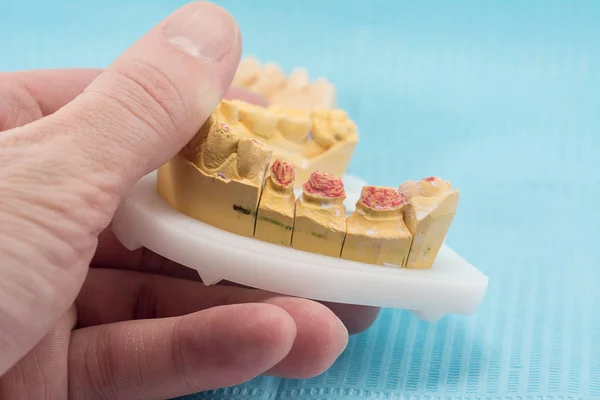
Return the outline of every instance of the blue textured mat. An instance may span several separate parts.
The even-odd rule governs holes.
[[[340,104],[357,121],[362,137],[350,170],[376,184],[392,184],[433,174],[444,176],[461,189],[461,206],[448,238],[449,244],[490,276],[489,294],[479,313],[471,318],[451,316],[432,326],[404,312],[385,310],[373,328],[351,340],[349,347],[332,369],[318,378],[302,381],[261,378],[239,387],[196,395],[196,399],[342,399],[358,397],[382,399],[444,400],[509,399],[515,400],[600,399],[600,295],[597,289],[600,278],[595,245],[600,237],[600,214],[597,210],[600,186],[600,2],[368,1],[265,1],[221,1],[239,20],[244,36],[246,53],[277,61],[287,69],[304,64],[312,74],[327,76],[338,86]],[[64,66],[103,66],[179,3],[163,1],[83,1],[25,2],[1,0],[0,31],[3,37],[0,70]]]

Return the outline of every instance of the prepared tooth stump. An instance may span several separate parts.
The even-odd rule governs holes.
[[[343,204],[345,194],[342,180],[334,175],[316,171],[303,186],[303,193],[296,202],[296,208],[294,228],[292,239],[292,248],[335,257],[339,258],[344,240],[346,227],[345,221],[346,217],[346,211]]]
[[[403,267],[408,257],[412,240],[412,235],[404,223],[403,212],[403,197],[394,188],[386,187],[367,186],[363,188],[355,210],[346,221],[346,235],[341,255],[345,259],[372,264]]]
[[[266,178],[260,202],[256,221],[255,238],[265,241],[286,246],[291,245],[292,232],[294,224],[295,200],[293,189],[293,185],[295,178],[294,166],[282,160],[276,160],[270,168],[270,175]]]

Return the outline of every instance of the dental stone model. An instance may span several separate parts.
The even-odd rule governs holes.
[[[358,141],[356,126],[343,110],[335,109],[321,109],[312,111],[275,106],[267,108],[236,100],[223,100],[212,114],[212,118],[226,123],[238,136],[258,139],[269,146],[273,153],[272,160],[281,159],[293,165],[296,172],[296,182],[301,183],[307,181],[313,171],[318,170],[339,176],[343,176]]]
[[[325,108],[335,108],[335,90],[332,84],[323,78],[319,78],[311,82],[307,71],[302,68],[296,68],[286,77],[280,67],[273,63],[261,64],[257,59],[249,57],[241,61],[232,84],[239,87],[261,94],[273,105],[310,110]]]
[[[233,233],[300,250],[370,264],[419,269],[431,268],[439,251],[456,211],[459,191],[452,189],[450,183],[436,177],[425,178],[417,182],[407,181],[396,190],[388,187],[364,186],[355,210],[347,219],[343,202],[346,196],[342,180],[334,174],[313,170],[304,182],[301,196],[295,200],[293,189],[297,174],[293,163],[273,156],[274,150],[255,137],[262,137],[270,145],[279,124],[279,114],[270,114],[261,108],[233,102],[223,102],[182,151],[158,170],[157,191],[168,204],[182,213],[198,220]],[[337,140],[321,133],[331,131],[340,132],[348,126],[341,114],[334,111],[312,112],[312,133],[316,140]]]
[[[407,262],[405,267],[413,269],[429,268],[437,256],[456,212],[459,198],[459,191],[452,188],[450,183],[437,177],[429,177],[416,182],[408,181],[399,186],[399,192],[404,196],[406,203],[404,213],[404,218],[407,226],[413,236],[413,241]]]
[[[403,217],[404,204],[402,195],[393,188],[389,187],[364,186],[354,212],[346,222],[346,235],[341,257],[345,259],[372,264],[397,266],[404,267],[411,247],[412,235],[406,226]]]

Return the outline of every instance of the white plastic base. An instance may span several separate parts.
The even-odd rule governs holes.
[[[422,319],[433,322],[450,313],[468,315],[474,313],[484,298],[489,283],[486,276],[444,244],[432,268],[427,270],[413,270],[364,264],[288,248],[233,234],[193,219],[171,208],[156,192],[156,173],[151,173],[139,181],[121,205],[113,220],[112,227],[117,238],[130,250],[143,246],[171,260],[198,271],[204,283],[210,285],[225,280],[276,293],[322,301],[413,310]],[[347,175],[344,180],[347,197],[345,204],[351,212],[365,182]]]

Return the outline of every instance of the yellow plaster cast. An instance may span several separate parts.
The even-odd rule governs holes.
[[[403,218],[403,204],[402,197],[394,188],[388,187],[366,186],[362,189],[361,198],[357,201],[355,210],[346,221],[347,231],[341,254],[341,258],[371,264],[403,267],[407,260],[412,240],[412,236],[405,224]]]
[[[303,193],[298,199],[296,203],[295,219],[292,240],[292,248],[335,257],[339,257],[344,239],[346,228],[345,219],[347,215],[342,201],[346,198],[342,180],[336,176],[318,171],[314,171],[309,179],[303,186]]]
[[[436,177],[429,177],[416,182],[410,181],[406,182],[399,187],[399,192],[405,197],[404,218],[407,226],[413,236],[413,240],[407,262],[406,268],[416,269],[431,268],[444,241],[457,209],[459,198],[459,190],[453,190],[450,183]]]
[[[256,139],[238,136],[226,124],[209,119],[195,138],[176,156],[158,170],[157,191],[172,207],[191,217],[236,234],[250,237],[254,235],[255,220],[264,178],[272,151],[265,145]],[[208,133],[204,132],[208,126]]]
[[[281,160],[276,160],[270,168],[270,175],[266,178],[260,202],[257,216],[255,233],[254,237],[261,240],[290,247],[294,223],[295,199],[293,188],[295,176],[293,165]]]

